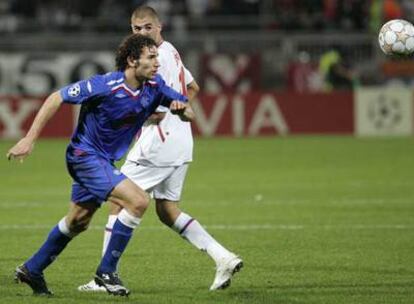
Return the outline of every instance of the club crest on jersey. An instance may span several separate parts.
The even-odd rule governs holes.
[[[75,84],[70,87],[69,87],[68,91],[68,95],[71,97],[77,97],[80,93],[81,92],[80,85],[76,83],[77,84]]]

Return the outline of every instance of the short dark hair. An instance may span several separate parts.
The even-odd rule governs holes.
[[[120,71],[124,71],[128,65],[128,58],[136,60],[139,60],[141,54],[144,47],[149,47],[157,46],[154,40],[148,37],[143,36],[138,34],[131,34],[125,38],[118,48],[115,61],[116,69]]]
[[[159,21],[159,17],[155,9],[151,7],[146,5],[144,5],[137,7],[133,12],[131,18],[143,18],[148,16],[158,21]]]

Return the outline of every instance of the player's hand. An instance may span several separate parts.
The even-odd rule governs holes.
[[[7,157],[9,161],[15,159],[20,160],[18,161],[23,162],[24,158],[28,156],[32,151],[34,146],[34,142],[31,138],[24,137],[15,145],[8,151],[7,156]]]
[[[189,122],[193,121],[195,118],[195,114],[190,104],[186,104],[186,106],[184,110],[179,116],[182,121]]]
[[[184,112],[186,108],[186,103],[181,102],[176,100],[175,100],[171,102],[170,106],[170,110],[172,114],[177,115],[182,115]]]

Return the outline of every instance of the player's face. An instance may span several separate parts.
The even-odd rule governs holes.
[[[143,51],[142,51],[140,59],[135,71],[135,75],[137,79],[152,79],[156,73],[159,67],[160,66],[157,58],[158,54],[157,48],[154,46],[152,47],[144,47]]]
[[[150,17],[145,17],[143,18],[132,18],[131,21],[131,27],[133,34],[138,34],[152,38],[158,45],[161,41],[161,36],[160,34],[161,30],[161,26],[158,21],[157,21]]]

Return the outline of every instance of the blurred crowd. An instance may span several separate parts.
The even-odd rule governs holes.
[[[160,14],[165,24],[167,30],[180,26],[189,29],[238,29],[280,30],[285,31],[292,30],[313,31],[317,30],[368,31],[375,28],[385,20],[396,18],[403,18],[414,21],[414,0],[408,0],[173,0],[35,0],[1,0],[0,5],[0,32],[33,31],[49,29],[68,30],[99,30],[116,31],[125,29],[125,20],[129,19],[130,12],[137,6],[144,4],[152,5]]]
[[[414,0],[278,0],[274,2],[274,14],[277,16],[276,27],[283,30],[291,29],[294,30],[338,30],[347,31],[376,30],[380,24],[387,20],[401,18],[414,21]]]

